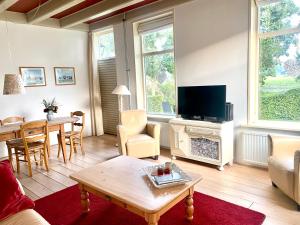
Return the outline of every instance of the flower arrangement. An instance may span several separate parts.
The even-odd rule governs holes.
[[[56,113],[57,113],[58,109],[58,105],[55,99],[54,97],[52,101],[48,101],[44,99],[43,100],[42,104],[43,104],[45,108],[44,107],[44,112],[47,113],[51,112]]]

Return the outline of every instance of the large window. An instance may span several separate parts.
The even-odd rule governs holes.
[[[175,115],[175,97],[176,93],[175,90],[174,53],[173,32],[173,25],[169,25],[158,29],[148,31],[141,34],[143,66],[145,93],[145,97],[147,112],[150,114]]]
[[[258,72],[257,87],[257,114],[258,120],[275,121],[281,121],[300,122],[300,25],[300,0],[278,0],[276,1],[258,1],[258,46],[258,59],[257,68]]]
[[[96,41],[96,53],[97,59],[102,60],[113,58],[115,57],[115,53],[114,34],[113,29],[108,29],[96,33],[95,35]]]

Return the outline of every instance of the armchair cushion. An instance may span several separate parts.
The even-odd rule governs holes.
[[[140,134],[132,136],[131,136],[127,138],[126,148],[127,150],[127,154],[129,155],[133,155],[139,158],[145,157],[149,155],[149,151],[150,152],[154,151],[151,149],[155,149],[156,141],[155,139],[150,136],[146,134]]]
[[[140,134],[132,136],[131,136],[127,138],[127,145],[130,144],[142,142],[151,142],[155,141],[152,137],[146,134]]]
[[[12,170],[9,160],[5,160],[0,162],[0,200],[1,198],[0,205],[0,221],[3,220],[9,216],[17,213],[23,210],[28,209],[32,209],[34,206],[34,202],[22,193],[22,191],[19,186],[18,182],[15,177]]]

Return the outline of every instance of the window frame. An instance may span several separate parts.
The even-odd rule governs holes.
[[[157,117],[172,118],[176,117],[177,111],[177,82],[176,71],[175,54],[175,50],[174,29],[174,22],[171,22],[173,23],[163,26],[159,26],[153,29],[143,32],[138,33],[139,37],[139,42],[140,48],[142,72],[143,90],[143,100],[147,115],[151,117]],[[157,55],[170,54],[168,53],[173,53],[174,61],[174,70],[175,98],[175,109],[174,114],[157,113],[149,112],[148,111],[147,103],[146,82],[145,66],[144,63],[145,62],[144,57]],[[143,53],[143,35],[168,28],[168,27],[172,27],[173,37],[173,48],[165,50],[154,51],[148,52]]]
[[[252,127],[265,128],[277,129],[282,130],[294,130],[300,125],[300,121],[266,120],[260,120],[259,117],[259,53],[259,45],[261,39],[271,38],[283,35],[291,34],[300,33],[300,27],[290,28],[275,31],[265,32],[259,32],[259,24],[260,20],[259,13],[259,6],[266,4],[272,4],[272,2],[266,2],[262,1],[259,3],[255,0],[251,0],[250,13],[250,20],[249,43],[249,60],[250,60],[248,68],[248,126]]]

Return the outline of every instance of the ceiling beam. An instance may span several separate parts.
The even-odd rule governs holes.
[[[17,2],[19,0],[2,0],[2,1],[0,0],[0,13],[1,13],[3,12]]]
[[[53,1],[48,1],[41,5],[33,9],[27,13],[27,22],[31,24],[40,22],[53,16],[84,1],[85,0],[51,0]]]
[[[152,13],[159,13],[168,10],[173,9],[175,6],[194,1],[192,0],[159,0],[161,1],[154,2],[149,4],[132,10],[126,13],[126,20],[130,20],[138,18],[140,18],[143,16],[148,15]],[[94,30],[100,29],[104,27],[113,25],[121,22],[124,18],[123,14],[119,14],[96,22],[90,24],[89,26],[91,31]]]
[[[144,0],[102,0],[102,1],[91,6],[81,10],[81,11],[74,13],[61,19],[60,20],[61,27],[65,28],[67,27],[71,27],[78,24],[95,18],[101,16],[105,15],[112,12],[128,6],[139,2],[142,2]]]
[[[27,21],[26,14],[22,13],[15,12],[9,11],[4,12],[6,13],[1,13],[0,16],[0,21],[4,21],[11,22],[15,24],[28,24]],[[37,23],[33,25],[35,25],[43,27],[49,27],[54,28],[61,29],[59,20],[54,18],[49,18]],[[75,30],[87,32],[89,31],[89,27],[88,24],[83,23],[66,29],[73,30]]]

